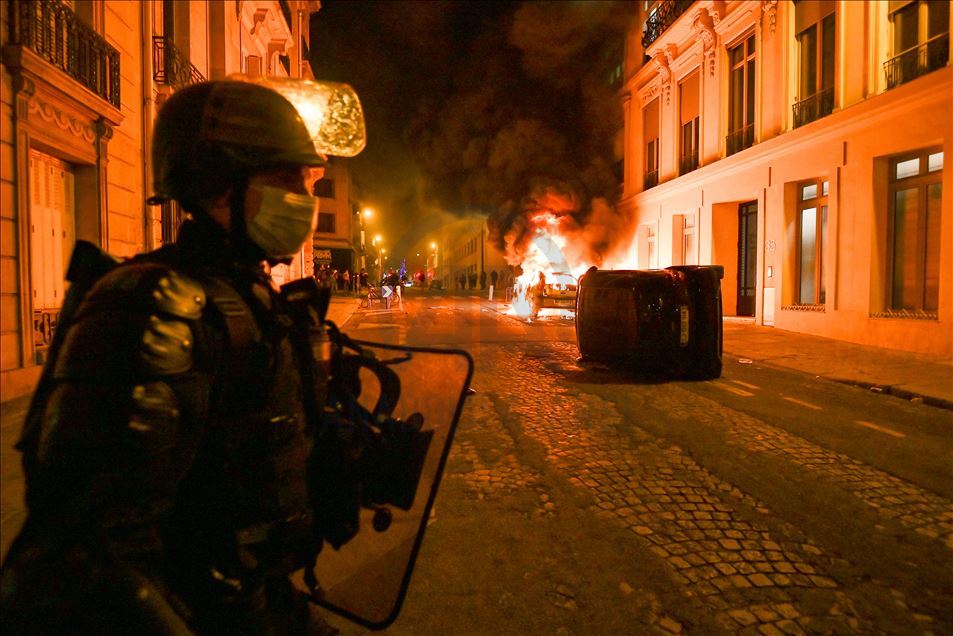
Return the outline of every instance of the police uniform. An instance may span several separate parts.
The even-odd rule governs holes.
[[[320,632],[302,595],[294,590],[287,575],[313,559],[314,536],[305,473],[312,442],[302,405],[302,385],[290,345],[291,320],[262,263],[267,253],[250,245],[242,217],[249,177],[264,169],[324,165],[293,105],[272,90],[242,82],[208,82],[177,91],[162,108],[156,125],[153,154],[157,200],[177,199],[193,214],[174,244],[118,265],[85,294],[41,383],[37,425],[25,433],[23,443],[29,515],[4,564],[2,583],[3,622],[6,633],[213,633],[272,634]],[[227,229],[204,212],[209,198],[230,191],[231,226]]]
[[[281,307],[282,300],[259,265],[237,262],[223,231],[211,223],[186,222],[175,245],[135,259],[109,273],[91,290],[78,313],[54,369],[55,386],[46,407],[28,499],[32,515],[9,555],[18,596],[28,595],[33,617],[67,618],[75,628],[80,616],[93,621],[130,620],[129,616],[108,613],[142,593],[157,594],[197,630],[218,632],[259,620],[268,595],[291,595],[279,582],[307,561],[312,540],[304,469],[310,445],[301,404],[301,386],[289,342],[289,322]],[[112,591],[86,587],[84,572],[111,567],[129,568],[123,578],[140,584]],[[16,602],[4,611],[4,622],[17,621]],[[64,573],[57,564],[80,564]],[[49,590],[41,597],[30,592]]]

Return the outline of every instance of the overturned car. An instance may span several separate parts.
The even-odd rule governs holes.
[[[579,280],[577,297],[576,338],[582,362],[596,362],[625,367],[641,372],[658,373],[696,379],[718,378],[722,370],[722,321],[721,280],[725,272],[722,266],[674,266],[661,270],[635,270],[601,271],[592,266]]]

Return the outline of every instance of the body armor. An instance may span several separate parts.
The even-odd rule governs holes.
[[[119,265],[96,284],[81,303],[57,357],[37,430],[23,439],[30,516],[6,559],[3,576],[4,625],[26,633],[141,631],[145,633],[306,631],[307,605],[297,598],[286,576],[314,556],[305,469],[312,442],[301,401],[302,387],[289,340],[291,323],[283,309],[283,301],[260,266],[243,263],[234,256],[224,232],[209,222],[186,222],[176,244]]]

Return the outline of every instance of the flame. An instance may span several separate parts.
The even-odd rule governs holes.
[[[528,319],[534,315],[531,298],[540,280],[540,273],[549,284],[577,284],[579,279],[593,264],[603,269],[637,269],[636,249],[638,242],[634,232],[627,232],[622,237],[616,236],[609,253],[600,259],[590,247],[588,226],[582,228],[570,215],[560,215],[546,210],[532,213],[527,218],[532,228],[532,236],[519,264],[523,273],[515,280],[513,300],[507,314]],[[541,309],[537,315],[571,317],[575,311],[564,309]]]

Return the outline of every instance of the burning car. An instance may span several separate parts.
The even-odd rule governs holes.
[[[661,270],[599,270],[593,266],[579,280],[576,322],[577,343],[583,362],[592,361],[628,367],[638,371],[668,374],[696,379],[719,378],[722,370],[722,321],[721,280],[725,272],[722,266],[674,266]]]
[[[558,309],[572,311],[576,309],[577,281],[571,274],[564,272],[556,272],[547,277],[540,271],[539,281],[532,291],[531,302],[533,316],[537,316],[542,309]]]

